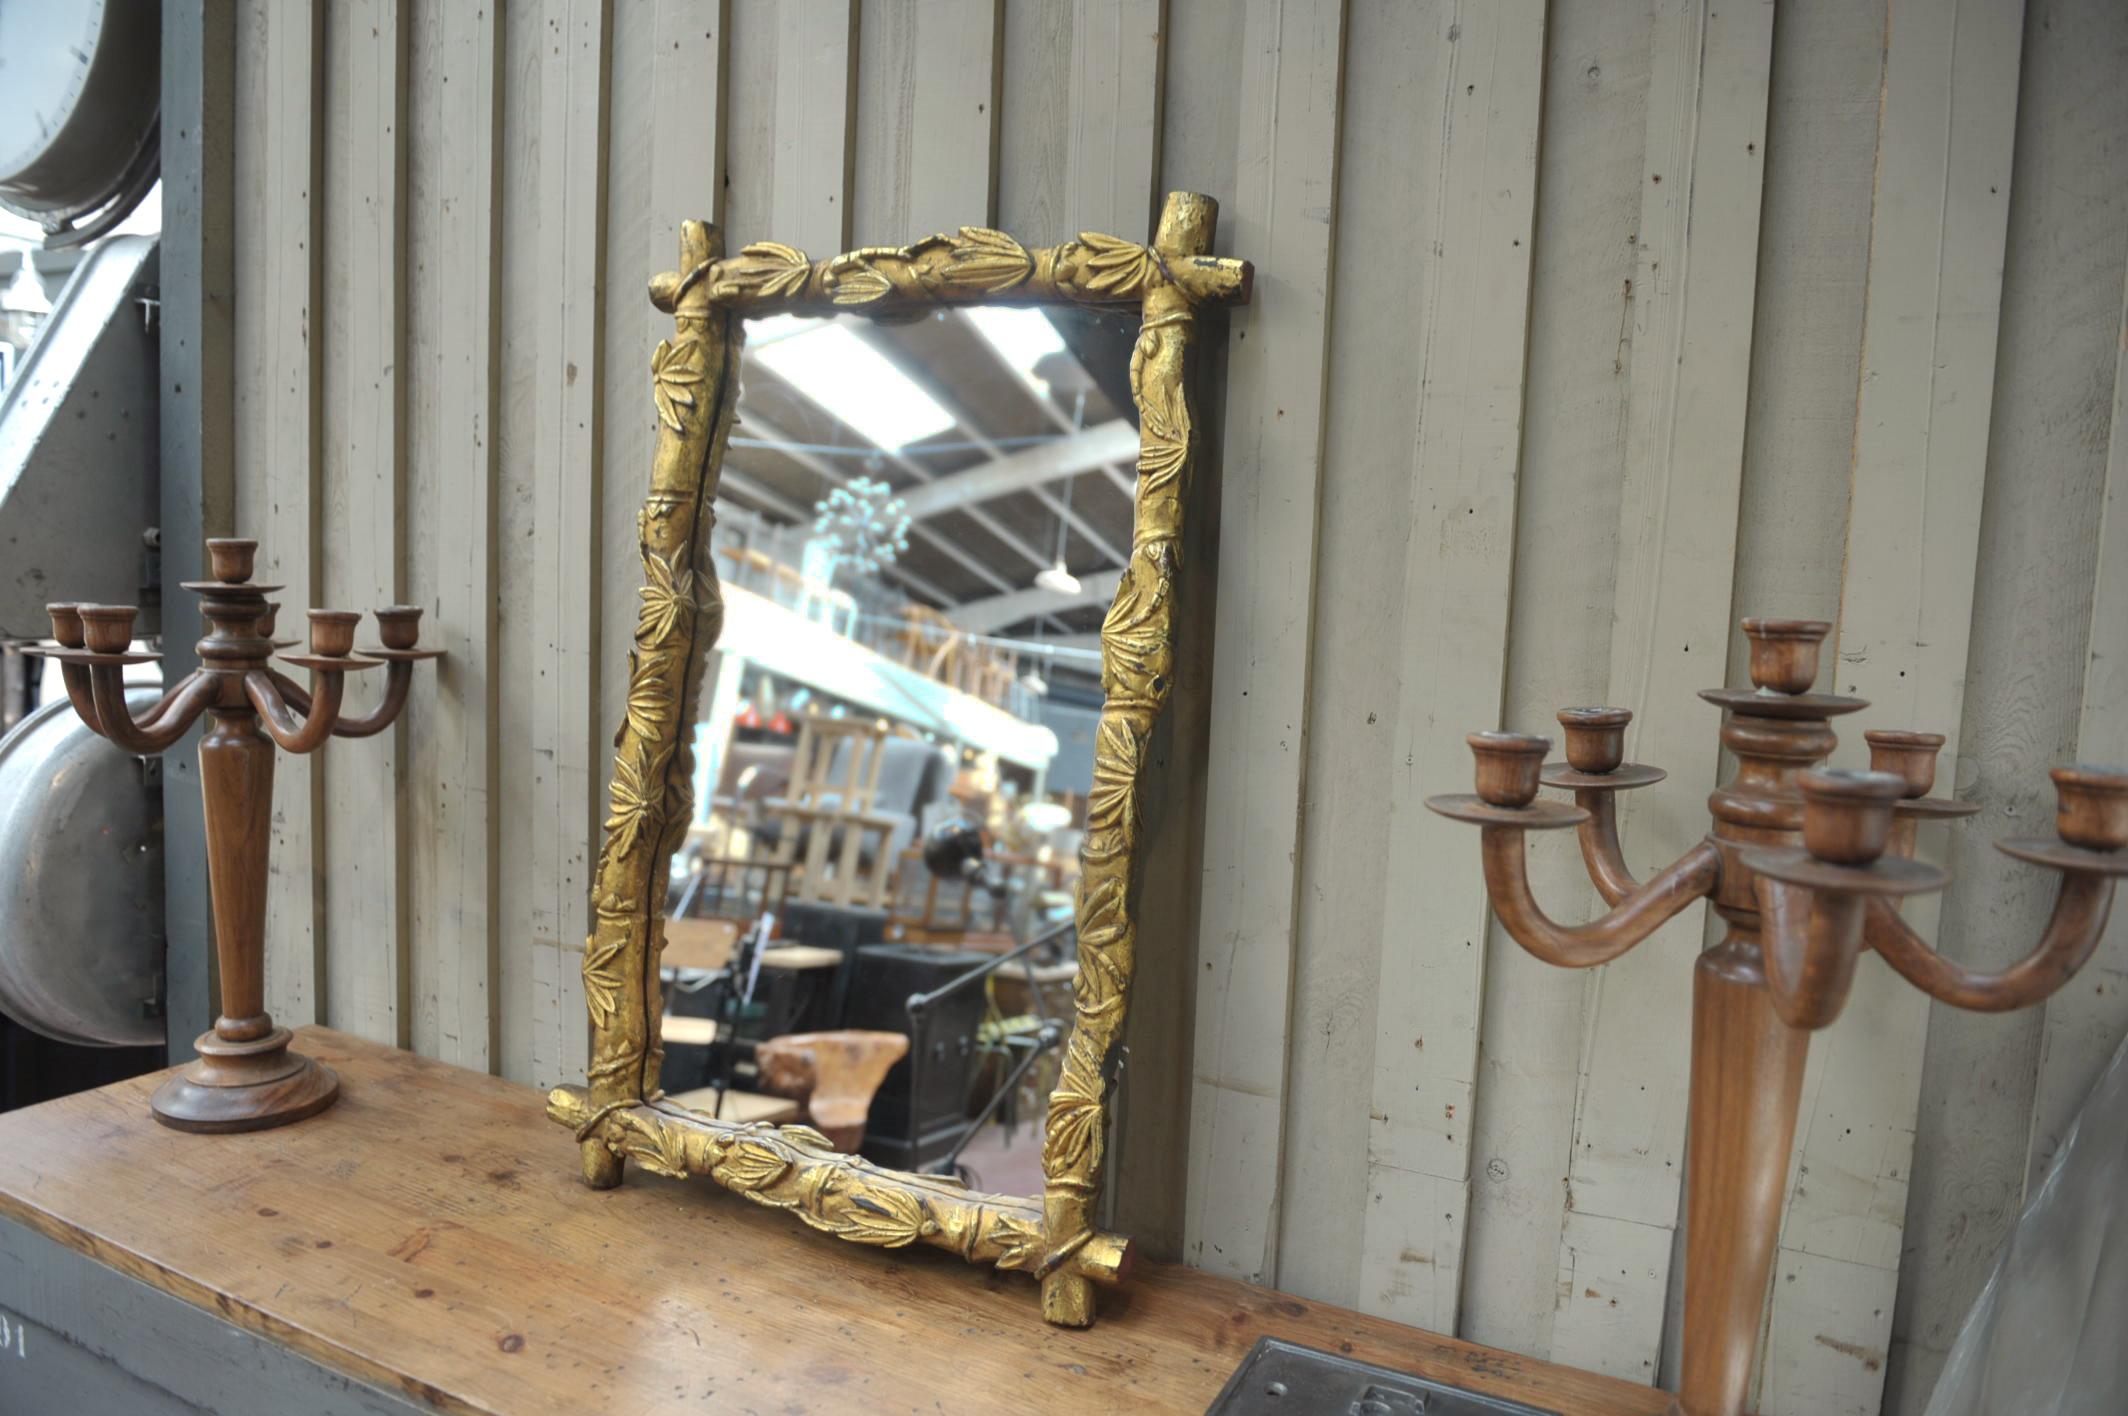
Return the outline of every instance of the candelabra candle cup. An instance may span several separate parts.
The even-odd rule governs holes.
[[[1803,837],[1806,849],[1820,860],[1841,865],[1868,865],[1879,859],[1887,847],[1894,817],[1893,806],[1906,795],[1906,778],[1889,772],[1837,769],[1814,769],[1799,774],[1797,782],[1804,799]]]
[[[1527,807],[1537,796],[1542,766],[1552,747],[1551,739],[1538,735],[1486,731],[1469,734],[1466,739],[1476,758],[1475,781],[1477,795],[1489,805],[1500,807]]]
[[[1558,711],[1557,718],[1563,729],[1565,758],[1574,770],[1594,775],[1609,774],[1623,764],[1625,730],[1632,718],[1631,710],[1611,707],[1573,707]]]
[[[310,646],[313,653],[321,656],[344,657],[352,652],[355,630],[361,617],[358,612],[323,609],[313,609],[309,611],[310,629]]]
[[[1819,646],[1831,628],[1828,622],[1745,617],[1740,624],[1749,641],[1749,673],[1755,688],[1790,695],[1808,693],[1816,680]]]
[[[130,648],[133,640],[133,627],[137,612],[133,606],[84,605],[79,607],[78,614],[83,624],[87,648],[92,652],[110,654],[126,653]]]
[[[1905,781],[1904,798],[1926,797],[1933,788],[1938,754],[1946,741],[1942,734],[1895,730],[1870,730],[1863,733],[1870,750],[1871,770],[1899,776]]]
[[[70,602],[48,604],[47,610],[51,623],[53,639],[63,648],[79,649],[85,646],[85,627],[80,613],[81,605]]]
[[[379,609],[374,612],[382,645],[387,649],[401,651],[414,649],[418,640],[420,620],[423,612],[420,606],[395,605]]]
[[[257,544],[256,540],[244,538],[210,538],[206,542],[210,573],[214,579],[231,584],[240,584],[250,581],[254,573]]]
[[[2057,833],[2069,845],[2097,851],[2112,852],[2128,847],[2128,770],[2082,764],[2054,768],[2051,775],[2057,789]]]
[[[271,640],[275,637],[277,616],[280,607],[280,602],[268,602],[258,617],[253,632],[259,638]]]

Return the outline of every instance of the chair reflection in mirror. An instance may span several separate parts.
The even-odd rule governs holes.
[[[1172,692],[1176,651],[1174,602],[1197,433],[1185,379],[1203,311],[1248,302],[1252,274],[1247,262],[1210,255],[1218,208],[1210,198],[1180,192],[1167,197],[1151,244],[1090,233],[1050,248],[1027,247],[1003,232],[968,226],[899,248],[868,248],[817,260],[787,246],[763,241],[727,257],[716,229],[695,221],[682,227],[679,268],[651,281],[651,300],[674,317],[674,334],[653,351],[649,376],[657,426],[649,495],[638,520],[645,578],[630,656],[630,692],[613,771],[583,972],[594,1043],[588,1083],[554,1090],[547,1111],[580,1142],[584,1179],[599,1188],[620,1184],[628,1161],[667,1176],[698,1176],[837,1238],[872,1246],[928,1245],[1039,1279],[1042,1315],[1052,1323],[1082,1327],[1095,1319],[1095,1286],[1121,1283],[1131,1263],[1131,1240],[1097,1228],[1115,1068],[1124,1034],[1138,933],[1136,890],[1143,846],[1139,813],[1148,742]],[[818,1129],[741,1125],[706,1117],[660,1093],[659,985],[668,863],[693,824],[693,738],[706,656],[724,628],[726,609],[708,547],[715,499],[735,419],[746,324],[854,315],[902,326],[951,310],[985,306],[1126,309],[1140,317],[1128,354],[1128,388],[1137,426],[1112,431],[1136,456],[1131,536],[1100,631],[1101,698],[1075,908],[1078,962],[1070,1029],[1042,1143],[1043,1193],[1033,1196],[982,1194],[937,1176],[890,1171],[838,1152]],[[1107,597],[1110,577],[1082,586],[1059,560],[1037,583]],[[952,544],[942,522],[921,528],[928,542]]]

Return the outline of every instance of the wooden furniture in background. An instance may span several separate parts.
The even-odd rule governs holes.
[[[756,1092],[734,1088],[719,1089],[711,1085],[671,1094],[667,1099],[676,1105],[738,1125],[746,1125],[761,1122],[778,1125],[800,1122],[804,1106],[799,1099],[775,1093]],[[669,1032],[666,1040],[673,1040]]]
[[[135,721],[127,704],[123,668],[161,655],[132,652],[134,607],[56,603],[48,607],[57,647],[32,650],[58,660],[73,709],[89,727],[126,752],[154,756],[176,744],[203,713],[210,719],[199,750],[220,995],[215,1026],[196,1040],[197,1060],[169,1078],[150,1103],[157,1120],[182,1130],[216,1132],[259,1130],[300,1120],[333,1104],[338,1085],[330,1070],[289,1049],[290,1031],[274,1023],[264,1004],[264,937],[276,746],[293,753],[314,753],[332,736],[367,737],[392,724],[406,704],[413,663],[442,653],[416,647],[421,609],[396,605],[375,611],[382,647],[351,654],[358,612],[311,609],[309,654],[279,657],[310,672],[316,698],[269,666],[273,651],[293,643],[274,640],[275,587],[252,584],[257,542],[212,538],[205,543],[214,580],[185,583],[200,598],[209,633],[197,645],[202,667],[170,687],[144,718]],[[389,663],[384,700],[361,718],[340,715],[344,675]]]
[[[862,1141],[872,1100],[890,1069],[908,1052],[909,1038],[899,1033],[850,1029],[790,1035],[765,1040],[755,1050],[761,1084],[768,1093],[791,1098],[803,1105],[808,1123],[825,1135],[836,1150],[854,1154]]]
[[[203,1147],[153,1126],[142,1113],[156,1075],[0,1116],[0,1307],[34,1325],[23,1357],[6,1355],[8,1392],[79,1393],[67,1363],[123,1351],[131,1390],[172,1399],[111,1410],[323,1410],[335,1390],[346,1409],[496,1416],[578,1416],[585,1411],[694,1412],[714,1393],[718,1409],[1129,1412],[1198,1416],[1258,1337],[1271,1335],[1573,1416],[1661,1416],[1676,1409],[1668,1395],[1175,1266],[1148,1263],[1094,1336],[1028,1323],[1013,1285],[969,1283],[953,1257],[924,1250],[792,1244],[785,1215],[703,1187],[648,1180],[587,1201],[574,1176],[536,1160],[541,1100],[533,1089],[322,1029],[302,1029],[301,1045],[343,1077],[344,1100],[320,1123]],[[155,1361],[155,1333],[179,1332],[225,1361]],[[290,1386],[278,1404],[254,1400],[265,1379]]]
[[[1068,874],[1075,873],[1076,861],[1047,860],[996,850],[985,851],[984,859],[1009,885],[1003,894],[990,891],[974,878],[945,879],[925,867],[921,848],[903,851],[884,937],[893,942],[944,944],[999,953],[1014,946],[1014,913],[1016,906],[1038,906],[1043,894],[1066,890]]]
[[[1481,826],[1484,879],[1497,918],[1522,947],[1550,964],[1585,968],[1619,957],[1689,905],[1707,898],[1728,929],[1695,963],[1681,1393],[1689,1416],[1740,1416],[1745,1407],[1773,1262],[1810,1033],[1839,1017],[1862,952],[1871,949],[1930,997],[1957,1007],[1997,1012],[2039,1002],[2064,985],[2099,943],[2117,879],[2128,874],[2128,771],[2084,766],[2055,768],[2057,837],[1998,840],[1999,850],[2062,874],[2055,913],[2037,947],[2015,967],[1981,974],[1941,958],[1899,918],[1898,897],[1942,888],[1946,872],[1912,859],[1917,824],[1971,815],[1974,806],[1930,796],[1942,737],[1914,731],[1870,731],[1871,771],[1812,770],[1836,745],[1827,720],[1868,707],[1866,700],[1812,692],[1826,622],[1744,619],[1753,690],[1707,689],[1700,695],[1724,710],[1720,741],[1739,761],[1735,778],[1711,796],[1712,832],[1674,864],[1642,883],[1626,867],[1617,832],[1614,793],[1661,782],[1662,770],[1623,761],[1629,710],[1604,707],[1561,710],[1567,760],[1546,765],[1550,738],[1502,732],[1472,733],[1477,794],[1430,797],[1430,809]],[[1612,910],[1586,926],[1555,925],[1533,900],[1526,875],[1524,831],[1575,826],[1589,875]],[[1540,785],[1572,791],[1575,805],[1537,799]]]
[[[786,796],[762,803],[763,812],[779,825],[772,860],[794,867],[794,889],[798,899],[845,906],[883,907],[893,863],[887,859],[887,843],[902,818],[874,810],[888,730],[874,720],[838,719],[816,714],[803,718]]]
[[[780,920],[790,888],[791,866],[775,862],[690,851],[686,858],[688,873],[665,924],[664,968],[712,971],[723,968],[741,936],[766,913]],[[699,840],[690,831],[690,848]]]

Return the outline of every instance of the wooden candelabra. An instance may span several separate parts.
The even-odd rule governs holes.
[[[1970,815],[1977,806],[1930,797],[1942,736],[1914,731],[1868,731],[1872,768],[1866,771],[1815,769],[1836,745],[1827,720],[1868,707],[1865,700],[1811,692],[1826,622],[1744,619],[1754,690],[1708,689],[1700,696],[1725,709],[1720,740],[1739,760],[1735,778],[1710,796],[1711,835],[1645,883],[1627,871],[1617,836],[1614,793],[1662,781],[1661,769],[1623,761],[1627,709],[1574,707],[1560,712],[1567,761],[1547,764],[1548,737],[1500,732],[1472,733],[1477,794],[1430,797],[1434,812],[1481,826],[1484,876],[1497,918],[1524,949],[1554,965],[1586,968],[1620,956],[1696,900],[1707,897],[1728,931],[1695,965],[1687,1171],[1687,1237],[1680,1400],[1690,1416],[1736,1416],[1743,1412],[1775,1250],[1809,1036],[1839,1016],[1862,951],[1875,950],[1895,971],[1939,1001],[1970,1010],[2006,1011],[2046,999],[2088,959],[2103,932],[2116,880],[2128,872],[2128,770],[2087,766],[2057,767],[2057,838],[1999,840],[1999,850],[2063,875],[2055,911],[2037,947],[2020,963],[1999,973],[1976,973],[1939,956],[1899,916],[1896,899],[1946,884],[1946,872],[1911,858],[1919,822]],[[1524,831],[1575,826],[1587,870],[1610,912],[1585,926],[1556,925],[1533,900],[1525,870]],[[1574,804],[1538,799],[1540,785],[1572,791]]]
[[[310,692],[269,666],[270,655],[295,643],[273,639],[277,604],[267,597],[281,587],[252,585],[256,541],[213,539],[206,542],[213,579],[183,585],[200,597],[209,632],[197,645],[202,667],[169,689],[143,717],[134,718],[126,705],[123,669],[161,656],[132,652],[134,607],[61,603],[48,606],[56,646],[33,650],[58,660],[73,709],[91,729],[128,752],[154,756],[174,745],[204,712],[210,720],[199,747],[220,995],[220,1016],[195,1045],[200,1057],[157,1090],[151,1105],[158,1121],[184,1131],[229,1132],[265,1129],[316,1114],[337,1099],[338,1083],[332,1071],[288,1047],[291,1031],[275,1024],[264,1006],[264,930],[275,748],[310,754],[332,737],[367,737],[391,725],[405,705],[413,664],[443,651],[417,648],[420,608],[396,605],[375,611],[382,647],[352,653],[359,612],[311,609],[309,654],[279,656],[312,676]],[[359,718],[340,714],[345,674],[388,664],[386,694],[377,709]]]

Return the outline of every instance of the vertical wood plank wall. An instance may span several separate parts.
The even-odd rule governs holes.
[[[1188,630],[1160,798],[1122,1160],[1122,1222],[1189,1261],[1517,1350],[1654,1381],[1673,1370],[1691,921],[1587,977],[1537,965],[1486,922],[1467,833],[1436,829],[1417,798],[1460,785],[1467,729],[1551,730],[1556,707],[1608,699],[1637,710],[1634,750],[1674,779],[1628,804],[1626,849],[1643,869],[1695,836],[1721,762],[1698,687],[1740,679],[1736,615],[1824,615],[1840,625],[1824,682],[1880,702],[1869,723],[1949,732],[1957,790],[1986,808],[1961,834],[1928,844],[1958,875],[1929,924],[1955,958],[1994,965],[2037,930],[2047,890],[1985,847],[2045,812],[2050,762],[2128,757],[2128,17],[2108,0],[1516,0],[509,0],[246,0],[238,16],[236,514],[290,607],[417,602],[449,659],[419,682],[404,727],[280,768],[268,967],[272,1008],[541,1085],[580,1075],[587,1051],[577,959],[636,583],[633,518],[651,445],[645,373],[660,321],[642,296],[688,215],[818,252],[991,220],[1034,242],[1098,228],[1139,235],[1169,186],[1221,198],[1221,248],[1258,261],[1257,303],[1231,320],[1181,607]],[[2000,1019],[1932,1009],[1866,962],[1846,1018],[1814,1045],[1757,1400],[1765,1413],[1918,1411],[1996,1248],[2128,1022],[2128,921],[2118,921],[2087,975],[2045,1009]],[[1571,842],[1545,838],[1531,862],[1539,895],[1563,917],[1594,907]]]

